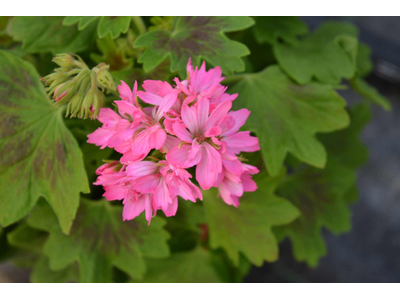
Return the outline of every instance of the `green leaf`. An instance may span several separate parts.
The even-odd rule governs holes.
[[[295,259],[299,261],[305,261],[309,266],[314,267],[317,265],[320,257],[326,255],[326,247],[321,232],[321,227],[325,227],[336,233],[347,232],[350,228],[350,212],[344,199],[344,195],[355,183],[355,174],[352,170],[330,160],[324,170],[308,167],[304,170],[297,173],[285,181],[279,188],[279,194],[288,199],[301,211],[301,216],[294,222],[289,225],[278,228],[277,230],[283,230],[287,236],[291,239],[293,246],[293,251]]]
[[[49,264],[49,259],[44,255],[39,258],[34,267],[30,275],[30,279],[32,283],[58,283],[77,282],[79,277],[78,269],[76,263],[62,270],[58,271],[54,271],[50,269]]]
[[[356,69],[355,62],[357,51],[357,29],[349,23],[326,22],[314,32],[302,40],[291,44],[277,43],[274,48],[274,52],[279,64],[288,75],[300,84],[305,84],[309,82],[314,78],[323,83],[338,84],[343,77],[349,79],[354,76]]]
[[[287,16],[283,17],[269,16],[263,16],[261,17],[255,17],[256,24],[253,29],[254,35],[257,42],[262,44],[265,43],[274,44],[280,38],[285,41],[289,43],[296,42],[296,37],[300,35],[308,33],[308,28],[307,24],[303,22],[297,17]]]
[[[221,66],[222,70],[225,74],[230,74],[234,72],[239,72],[244,70],[244,63],[241,58],[249,54],[249,51],[245,45],[227,38],[224,33],[246,29],[254,24],[253,18],[248,17],[177,17],[174,26],[173,30],[153,30],[148,32],[136,39],[134,47],[146,47],[146,50],[139,59],[139,62],[143,63],[143,67],[146,72],[156,67],[169,56],[171,61],[171,72],[179,71],[182,78],[186,77],[186,66],[190,57],[194,65],[199,65],[202,58],[214,66]]]
[[[143,282],[152,283],[210,283],[221,282],[221,279],[213,265],[210,251],[200,247],[198,247],[193,250],[184,252],[178,252],[167,259],[159,260],[154,259],[152,260],[146,260],[148,267],[148,271]]]
[[[236,266],[239,264],[239,253],[242,252],[249,261],[258,266],[262,265],[264,261],[272,262],[278,260],[278,246],[275,238],[271,230],[272,226],[288,224],[298,217],[299,213],[297,209],[286,200],[275,195],[274,190],[284,174],[282,173],[276,177],[269,177],[265,174],[261,174],[256,177],[258,188],[257,192],[247,193],[240,199],[241,203],[238,208],[225,204],[221,199],[216,197],[218,192],[214,189],[203,192],[204,198],[204,203],[209,229],[211,248],[217,248],[222,247]]]
[[[233,104],[236,109],[246,107],[252,112],[244,128],[256,133],[260,141],[261,149],[265,163],[270,174],[275,175],[279,173],[287,153],[291,153],[300,160],[316,167],[323,168],[326,162],[326,152],[323,146],[315,137],[315,132],[329,132],[346,127],[349,123],[348,115],[345,109],[345,101],[330,86],[317,83],[311,83],[305,86],[301,86],[294,83],[282,72],[278,66],[271,66],[259,73],[245,75],[243,80],[230,89],[230,93],[239,93],[238,97]]]
[[[326,254],[327,249],[321,232],[322,226],[337,234],[349,231],[351,226],[349,204],[357,198],[356,179],[356,169],[367,160],[367,151],[365,147],[359,140],[358,136],[370,117],[369,106],[364,104],[356,107],[350,111],[352,121],[351,126],[342,131],[322,136],[321,139],[325,144],[329,154],[328,164],[324,170],[320,170],[310,167],[300,168],[291,176],[279,186],[278,194],[290,200],[301,212],[301,216],[294,222],[286,226],[276,228],[275,232],[281,237],[288,236],[293,243],[293,253],[296,260],[305,262],[312,267],[317,266],[319,259]]]
[[[69,26],[78,23],[78,30],[80,30],[80,31],[84,29],[91,23],[98,18],[102,18],[98,16],[66,16],[63,20],[62,24],[66,26]]]
[[[39,203],[37,209],[32,212],[28,220],[28,224],[36,229],[48,231],[50,235],[44,246],[43,252],[50,258],[50,270],[57,271],[70,265],[75,261],[79,262],[80,282],[111,282],[112,265],[127,273],[134,278],[141,279],[146,270],[144,257],[153,258],[168,257],[169,251],[166,241],[170,235],[162,229],[164,222],[159,218],[153,218],[150,227],[143,216],[132,221],[122,222],[122,211],[120,206],[112,206],[108,201],[94,201],[82,200],[75,220],[69,236],[62,234],[48,206],[44,202]]]
[[[358,72],[361,77],[364,77],[368,75],[372,72],[373,68],[373,64],[371,58],[370,59],[371,53],[371,49],[367,45],[360,43],[358,49],[356,61],[357,67]]]
[[[101,39],[110,33],[112,38],[114,39],[118,37],[121,33],[125,33],[128,31],[129,27],[132,17],[128,16],[122,16],[118,17],[102,17],[98,26],[98,35]]]
[[[352,88],[359,94],[364,98],[369,101],[382,107],[384,110],[389,111],[391,110],[391,105],[388,99],[379,93],[377,89],[367,83],[367,82],[360,78],[356,78],[350,81],[350,83]]]
[[[48,235],[48,234],[42,231],[36,230],[28,226],[27,224],[23,223],[15,229],[9,233],[7,235],[8,242],[13,246],[21,249],[33,252],[37,254],[41,254],[42,248],[45,241]]]
[[[12,36],[14,40],[22,42],[22,49],[30,53],[40,53],[51,52],[54,54],[62,52],[73,52],[75,53],[83,51],[87,49],[96,36],[95,30],[97,26],[96,22],[89,24],[85,30],[81,31],[74,27],[63,26],[62,22],[64,17],[14,17],[10,22],[7,28],[7,32]]]
[[[68,26],[78,23],[78,30],[83,30],[91,24],[96,24],[98,37],[102,38],[110,34],[113,39],[120,37],[121,33],[125,33],[128,31],[131,21],[132,17],[128,16],[119,16],[115,17],[105,16],[66,16],[61,24]],[[100,17],[100,23],[92,22]]]
[[[63,231],[68,233],[79,205],[80,192],[89,193],[89,188],[81,153],[76,141],[64,124],[61,110],[57,110],[47,97],[39,76],[32,65],[4,51],[0,51],[0,194],[0,225],[6,226],[23,218],[35,205],[39,196],[43,196],[50,203],[58,218]]]

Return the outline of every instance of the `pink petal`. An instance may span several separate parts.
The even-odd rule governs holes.
[[[178,200],[176,196],[173,200],[172,198],[172,203],[168,204],[169,205],[165,208],[167,209],[163,209],[164,214],[168,217],[175,216],[178,208]]]
[[[181,123],[175,122],[172,127],[177,137],[181,140],[188,143],[192,143],[193,139],[192,134],[187,130],[185,125]]]
[[[162,103],[163,98],[155,94],[147,92],[139,91],[138,90],[137,95],[138,97],[146,103],[158,106]]]
[[[135,162],[127,166],[126,171],[127,175],[134,179],[145,176],[153,174],[157,171],[158,167],[156,163],[151,161],[142,161],[138,162]]]
[[[148,176],[141,177],[137,179],[131,181],[131,185],[132,185],[134,189],[141,193],[154,193],[159,184],[160,180],[160,176],[158,175],[146,175]]]
[[[215,108],[215,109],[211,114],[207,121],[205,125],[205,131],[213,126],[216,126],[223,118],[227,116],[227,114],[231,108],[232,107],[232,103],[230,102],[224,102]]]
[[[194,107],[190,107],[187,105],[183,104],[181,111],[181,117],[186,126],[192,134],[196,133],[198,132],[197,121],[197,112],[195,108]]]
[[[136,199],[131,199],[128,201],[124,201],[123,214],[123,220],[131,220],[140,215],[145,209],[145,198],[143,197],[139,197]]]
[[[224,136],[229,136],[237,132],[245,123],[250,114],[250,111],[244,108],[244,109],[239,110],[237,111],[233,111],[229,112],[229,116],[233,118],[235,122],[235,125],[229,130],[224,133]]]
[[[189,155],[189,151],[191,150],[191,145],[182,145],[181,147],[177,146],[173,148],[167,153],[166,158],[166,159],[171,165],[182,168],[184,167]]]
[[[230,136],[226,137],[223,138],[222,141],[226,142],[228,149],[230,149],[233,153],[246,152],[254,152],[260,150],[259,141],[258,143],[258,138],[250,136],[250,132],[249,131],[245,131],[243,132],[239,132]]]
[[[131,103],[134,103],[134,97],[133,93],[129,87],[125,82],[121,80],[121,85],[118,85],[118,91],[122,100],[127,101]],[[135,84],[137,85],[136,81]]]

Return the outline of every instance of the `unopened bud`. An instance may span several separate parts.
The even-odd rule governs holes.
[[[73,63],[74,63],[74,59],[70,54],[62,53],[63,54],[58,54],[53,58],[53,62],[57,64],[61,67],[64,68],[68,68],[72,67]]]
[[[109,71],[109,66],[103,63],[102,63],[93,68],[94,73],[95,72],[96,72],[97,78],[97,82],[100,87],[108,89],[114,91],[116,90],[116,86],[114,81]]]
[[[53,73],[46,76],[42,80],[45,84],[48,95],[52,97],[58,106],[68,104],[67,109],[66,116],[71,115],[71,117],[87,118],[89,117],[96,118],[99,114],[100,108],[104,105],[105,97],[103,93],[104,89],[115,91],[116,87],[115,83],[109,71],[109,66],[102,62],[91,70],[87,66],[83,60],[77,55],[75,60],[73,55],[64,53],[58,54],[54,57],[53,61],[61,67],[55,69]]]

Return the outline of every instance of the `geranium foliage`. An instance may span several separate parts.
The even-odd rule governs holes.
[[[314,268],[328,251],[322,233],[323,229],[337,235],[351,230],[351,204],[357,200],[357,171],[367,161],[368,151],[360,140],[360,134],[371,117],[370,106],[374,104],[390,111],[390,102],[372,86],[368,77],[372,71],[371,49],[359,41],[357,28],[349,23],[327,22],[312,30],[299,17],[141,17],[71,16],[67,17],[0,17],[0,260],[9,260],[18,266],[31,269],[31,282],[241,282],[253,265],[260,266],[279,260],[280,241],[290,240],[294,258]],[[345,88],[353,89],[365,102],[353,106],[338,90]]]

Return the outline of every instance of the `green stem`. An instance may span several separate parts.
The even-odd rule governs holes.
[[[145,23],[144,23],[142,18],[139,16],[132,16],[132,19],[139,33],[140,34],[144,34],[147,30]]]

